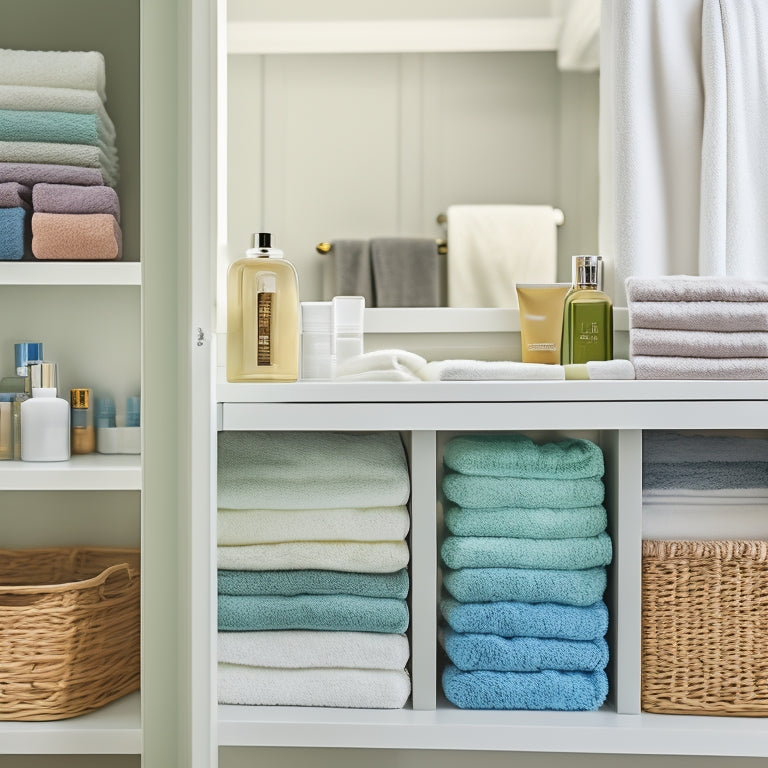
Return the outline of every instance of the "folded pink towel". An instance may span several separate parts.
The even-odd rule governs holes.
[[[629,303],[630,328],[702,331],[768,331],[768,302],[728,301],[644,301]]]
[[[630,331],[630,355],[648,355],[692,358],[749,358],[768,357],[768,332],[736,332],[664,330],[633,328]]]
[[[120,259],[122,255],[122,236],[120,227],[115,217],[109,214],[81,214],[32,213],[32,251],[35,258],[42,260],[113,260]]]
[[[119,200],[116,192],[113,188],[105,186],[82,186],[66,184],[57,184],[39,183],[34,186],[32,199],[35,212],[79,214],[90,214],[97,213],[113,215],[120,223],[120,209]]]
[[[16,182],[4,182],[0,184],[0,208],[12,208],[21,207],[28,211],[31,210],[30,201],[31,203],[31,190],[29,186],[23,185]]]
[[[718,359],[708,358],[657,356],[635,356],[631,359],[634,366],[637,379],[692,380],[747,380],[768,379],[768,358],[724,358]]]
[[[85,185],[104,185],[104,179],[99,169],[79,166],[38,163],[0,162],[0,182],[16,182],[28,186],[32,186],[38,183],[68,184]]]

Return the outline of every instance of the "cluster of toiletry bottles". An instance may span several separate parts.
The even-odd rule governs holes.
[[[522,357],[523,362],[555,364],[582,364],[593,361],[604,361],[613,359],[613,320],[611,299],[602,291],[602,257],[591,255],[573,256],[572,283],[538,284],[516,284],[520,313]]]
[[[333,379],[335,367],[345,360],[363,352],[364,297],[358,296],[337,296],[328,302],[299,302],[298,279],[296,270],[280,249],[272,247],[270,232],[252,235],[252,244],[243,258],[236,261],[229,267],[227,283],[227,342],[226,375],[229,382],[294,381],[299,379]]]
[[[72,454],[107,453],[140,453],[140,397],[128,397],[126,404],[126,426],[117,428],[115,401],[110,398],[94,399],[92,390],[87,388],[70,389],[68,400],[58,396],[58,368],[56,363],[44,360],[43,344],[39,342],[22,342],[15,344],[16,375],[3,378],[0,382],[0,460],[17,459],[36,462],[67,461]]]

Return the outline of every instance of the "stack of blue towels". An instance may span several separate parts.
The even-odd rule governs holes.
[[[442,544],[443,586],[441,641],[450,662],[442,673],[444,695],[456,706],[467,709],[592,710],[599,708],[609,692],[606,673],[608,612],[603,597],[607,582],[606,569],[612,556],[604,499],[602,450],[588,439],[570,439],[539,445],[523,434],[462,436],[451,439],[445,447],[442,489],[447,502],[444,515],[448,535]]]
[[[218,441],[218,700],[226,704],[401,708],[410,696],[408,626],[408,547],[410,478],[403,446],[398,433],[260,432],[221,432]]]

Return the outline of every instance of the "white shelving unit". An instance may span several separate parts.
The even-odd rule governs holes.
[[[141,460],[139,455],[112,455],[91,454],[72,457],[68,462],[33,462],[9,461],[0,463],[0,490],[31,491],[62,490],[81,491],[104,490],[141,490]]]
[[[137,262],[111,262],[107,263],[81,262],[21,262],[0,262],[0,284],[5,285],[49,286],[80,285],[106,286],[111,285],[141,286],[141,264]]]

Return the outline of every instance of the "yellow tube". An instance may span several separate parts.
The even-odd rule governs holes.
[[[517,283],[516,288],[520,313],[522,361],[533,363],[560,364],[560,355],[564,302],[566,295],[572,287],[570,283],[538,284],[523,284]]]

